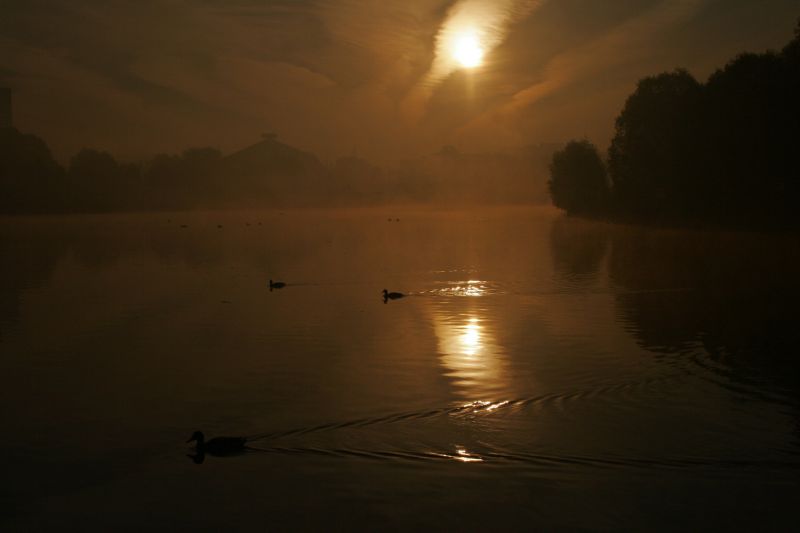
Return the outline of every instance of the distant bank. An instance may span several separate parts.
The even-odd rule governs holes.
[[[330,206],[354,206],[427,203],[464,204],[547,203],[547,164],[557,146],[535,145],[507,153],[467,154],[449,146],[427,156],[402,161],[390,169],[384,169],[356,156],[343,157],[326,166],[314,155],[281,142],[273,135],[267,134],[256,144],[226,156],[215,148],[193,148],[176,155],[161,154],[141,163],[120,163],[108,152],[84,148],[63,167],[54,159],[44,140],[9,126],[0,129],[0,213],[35,213],[92,212]]]

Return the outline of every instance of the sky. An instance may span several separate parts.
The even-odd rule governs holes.
[[[258,141],[263,133],[274,133],[284,142],[319,155],[324,160],[356,154],[380,163],[436,152],[446,144],[467,151],[507,151],[531,144],[557,142],[586,137],[605,149],[613,135],[613,121],[640,78],[679,67],[686,68],[701,81],[740,52],[779,49],[791,39],[800,11],[799,0],[85,0],[0,0],[0,84],[14,90],[14,121],[17,129],[43,136],[59,159],[65,160],[82,147],[104,149],[128,161],[197,146],[215,146],[227,153]],[[454,57],[454,46],[465,38],[478,42],[482,55],[480,66],[464,69]]]

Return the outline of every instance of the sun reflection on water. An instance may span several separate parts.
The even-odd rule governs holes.
[[[469,452],[463,447],[457,445],[455,459],[464,462],[483,462],[483,458]]]
[[[446,376],[450,377],[460,396],[470,399],[491,397],[507,390],[510,378],[506,370],[506,358],[502,347],[498,345],[494,337],[493,323],[482,315],[484,309],[473,304],[467,304],[470,308],[467,312],[459,305],[445,303],[431,315],[437,339],[439,359]]]
[[[455,453],[435,453],[439,456],[448,459],[450,459],[465,463],[469,463],[484,462],[484,459],[478,455],[467,451],[463,446],[457,445],[455,448]]]
[[[479,280],[465,280],[461,281],[446,282],[446,286],[428,291],[431,294],[446,296],[477,297],[484,296],[488,294],[489,285],[485,281]]]
[[[476,318],[471,318],[468,323],[464,327],[464,331],[460,337],[459,341],[463,349],[463,353],[468,356],[475,356],[480,351],[481,345],[481,329]]]
[[[475,280],[469,280],[466,284],[462,291],[464,296],[478,297],[484,295],[485,289],[481,281]]]

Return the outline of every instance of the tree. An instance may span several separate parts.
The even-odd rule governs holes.
[[[180,186],[178,205],[199,205],[204,206],[219,205],[223,202],[225,195],[224,184],[221,180],[220,171],[222,156],[221,152],[214,148],[207,147],[203,148],[191,148],[182,152],[179,162]]]
[[[796,171],[793,167],[798,113],[796,92],[792,90],[784,58],[769,51],[763,54],[742,54],[724,68],[713,73],[707,84],[705,127],[704,136],[709,144],[709,153],[714,160],[709,169],[709,179],[714,185],[715,208],[719,219],[731,221],[740,220],[746,224],[778,215],[780,200],[787,182]]]
[[[548,183],[549,189],[554,205],[565,210],[570,214],[599,214],[605,211],[608,205],[609,189],[605,166],[596,147],[587,140],[569,142],[564,149],[556,152],[553,157],[550,167],[550,173],[551,177]]]
[[[702,140],[699,135],[702,86],[685,69],[641,79],[636,90],[628,99],[616,122],[615,134],[609,152],[609,167],[615,206],[620,212],[652,219],[670,219],[682,215],[688,215],[697,210],[694,201],[697,197],[695,189],[702,178],[701,162],[703,151]]]
[[[800,62],[800,19],[799,17],[794,32],[794,39],[787,44],[782,51],[782,55],[796,65]]]
[[[107,152],[84,148],[70,160],[68,171],[68,178],[71,191],[71,205],[74,210],[83,211],[113,211],[138,207],[139,171],[135,165],[121,165]]]
[[[382,200],[385,193],[384,176],[380,168],[373,165],[368,161],[356,156],[345,156],[336,160],[331,170],[330,177],[330,192],[333,197],[344,203],[355,204]]]
[[[194,148],[185,150],[181,155],[158,154],[148,163],[144,178],[144,196],[149,207],[160,209],[191,208],[202,206],[221,205],[230,193],[225,191],[220,174],[222,156],[218,149],[211,148]]]
[[[38,137],[28,134],[23,134],[12,128],[0,129],[0,213],[11,213],[55,211],[64,209],[66,187],[63,179],[64,171],[54,159],[47,145]]]

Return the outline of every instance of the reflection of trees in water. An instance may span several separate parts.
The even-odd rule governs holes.
[[[421,270],[430,262],[446,266],[471,263],[473,256],[501,258],[514,240],[514,232],[523,232],[519,223],[503,218],[490,224],[476,217],[469,218],[466,226],[463,216],[450,219],[404,218],[402,223],[387,223],[382,212],[374,218],[329,212],[321,214],[265,212],[219,212],[81,215],[73,216],[6,218],[0,226],[0,264],[3,274],[0,278],[0,332],[3,324],[18,319],[20,296],[24,288],[45,286],[60,261],[67,260],[89,270],[103,270],[154,259],[163,265],[187,266],[193,269],[212,268],[234,262],[246,265],[264,273],[265,285],[270,275],[290,276],[283,268],[305,263],[318,264],[315,274],[324,280],[344,271],[347,279],[359,277],[355,270],[370,270],[404,261],[417,264]]]
[[[3,337],[3,325],[18,321],[19,316],[20,296],[23,291],[40,285],[49,279],[59,258],[63,254],[65,246],[58,236],[32,228],[28,231],[21,233],[9,230],[9,226],[4,224],[0,228],[0,299],[0,341]]]
[[[798,363],[794,355],[800,343],[800,331],[794,319],[800,293],[800,243],[789,237],[728,233],[665,231],[628,228],[619,228],[614,231],[609,266],[611,280],[618,288],[616,298],[620,316],[632,326],[631,331],[644,348],[661,352],[677,352],[691,344],[701,343],[710,356],[730,369],[733,375],[746,379],[767,379],[787,390],[796,390]]]
[[[556,275],[574,283],[590,283],[596,279],[607,253],[609,238],[609,228],[607,224],[576,218],[562,216],[553,221],[550,234],[550,249]]]
[[[254,226],[245,231],[244,221],[227,229],[217,229],[216,222],[199,224],[196,215],[187,215],[193,220],[185,229],[172,215],[147,216],[95,215],[74,217],[6,219],[0,229],[0,339],[5,325],[19,320],[20,297],[25,290],[42,286],[48,282],[60,261],[68,257],[87,269],[106,269],[133,259],[150,256],[165,264],[181,263],[194,268],[213,266],[236,260],[242,260],[267,272],[279,257],[282,262],[307,254],[324,245],[325,236],[310,229],[306,231],[281,232],[266,226]]]

